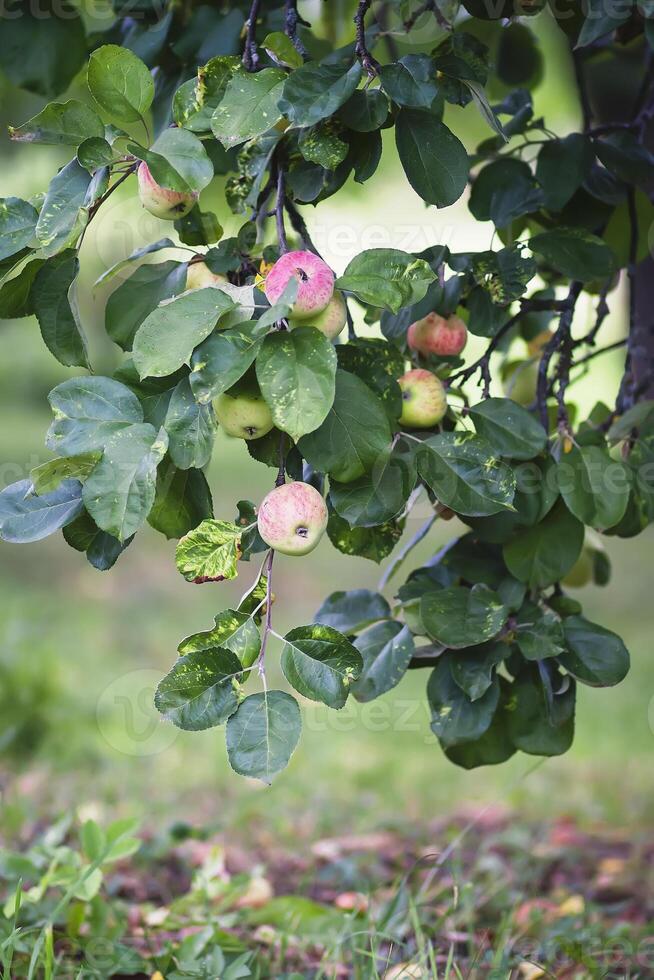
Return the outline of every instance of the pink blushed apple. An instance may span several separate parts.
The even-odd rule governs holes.
[[[298,556],[308,554],[316,547],[323,535],[327,525],[328,517],[327,507],[321,494],[312,485],[299,481],[295,481],[275,488],[265,497],[260,506],[258,514],[258,530],[264,541],[273,549],[287,555]]]
[[[190,263],[187,270],[186,287],[187,291],[206,287],[219,286],[227,282],[227,278],[223,275],[219,274],[214,274],[203,261]]]
[[[291,315],[293,319],[307,319],[323,311],[327,306],[334,292],[334,274],[324,261],[312,252],[306,251],[290,251],[281,256],[269,271],[265,282],[264,291],[270,303],[274,304],[282,295],[291,278],[295,278],[298,283],[297,297],[293,305]]]
[[[432,311],[421,319],[411,324],[408,330],[407,339],[409,348],[426,356],[430,354],[441,356],[456,356],[461,353],[467,343],[467,327],[462,319],[453,315],[446,318]]]
[[[196,192],[178,192],[159,185],[153,177],[146,163],[142,161],[137,172],[139,196],[143,207],[156,217],[167,220],[175,220],[188,214],[192,210],[200,195]]]
[[[334,340],[342,331],[347,321],[347,307],[342,293],[336,290],[324,310],[308,318],[300,320],[290,319],[289,324],[290,328],[307,325],[313,326],[329,339]]]
[[[398,379],[398,383],[402,392],[402,412],[399,420],[401,425],[405,425],[410,428],[430,428],[439,423],[445,415],[447,410],[447,401],[445,389],[441,381],[429,371],[421,369],[416,369],[408,372]]]

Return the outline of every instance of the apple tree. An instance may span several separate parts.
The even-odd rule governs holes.
[[[450,761],[466,768],[502,762],[518,751],[546,756],[564,753],[573,740],[576,685],[613,686],[626,676],[630,657],[620,636],[586,618],[574,587],[611,577],[601,538],[637,536],[654,518],[653,268],[648,253],[654,179],[650,124],[654,115],[654,7],[649,0],[614,5],[507,0],[402,0],[298,6],[293,0],[233,0],[210,6],[191,0],[114,0],[110,16],[92,21],[73,4],[7,0],[0,30],[0,67],[12,83],[53,101],[10,128],[11,140],[67,147],[70,159],[34,199],[5,198],[0,205],[0,317],[35,317],[52,357],[75,372],[48,395],[54,419],[45,439],[52,458],[0,493],[0,539],[30,543],[57,532],[101,572],[112,568],[146,522],[176,544],[176,564],[185,582],[216,590],[238,574],[248,581],[239,607],[219,610],[213,625],[183,639],[155,700],[166,720],[189,731],[225,724],[228,756],[235,771],[267,781],[286,766],[300,736],[301,712],[293,692],[338,710],[349,696],[366,702],[396,687],[408,670],[424,669],[432,729]],[[456,252],[437,240],[416,255],[394,247],[361,250],[336,274],[318,253],[310,234],[313,211],[352,180],[375,183],[383,145],[398,156],[407,181],[429,209],[446,208],[462,198],[479,224],[479,251]],[[88,227],[124,183],[131,182],[143,207],[166,223],[162,236],[102,272],[115,286],[105,309],[106,332],[122,354],[112,377],[96,374],[89,360],[79,298],[80,250]],[[336,591],[326,598],[311,623],[299,623],[283,636],[274,631],[273,577],[318,544],[386,565],[379,590]],[[271,491],[263,501],[237,501],[231,513],[214,513],[206,472],[218,425],[270,473]],[[532,89],[567,69],[580,106],[576,130],[558,134],[533,110]],[[575,382],[596,370],[600,354],[624,346],[624,374],[586,416],[575,403]],[[407,576],[402,566],[413,548],[454,515],[460,522],[448,545]],[[464,146],[459,135],[465,108],[480,113],[487,133],[478,146]],[[622,309],[629,328],[623,341],[604,342],[607,313]],[[544,61],[539,36],[556,31],[568,65]],[[224,187],[224,215],[207,210],[202,193],[216,179]],[[271,658],[279,658],[290,691],[270,690],[265,674]],[[240,219],[237,234],[226,237],[220,224],[229,210]],[[471,334],[482,356],[469,355]]]

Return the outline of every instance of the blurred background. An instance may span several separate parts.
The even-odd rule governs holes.
[[[585,615],[622,634],[632,653],[632,672],[617,689],[596,690],[581,686],[574,748],[565,756],[543,762],[520,754],[504,766],[465,772],[448,763],[430,732],[424,694],[427,672],[415,671],[384,698],[363,706],[353,701],[339,714],[309,703],[303,704],[304,734],[289,767],[269,789],[232,775],[226,759],[222,730],[186,734],[162,723],[152,704],[153,688],[175,659],[176,644],[185,635],[210,626],[215,613],[238,600],[257,573],[256,565],[245,566],[236,582],[198,587],[185,583],[174,567],[174,546],[146,527],[110,573],[98,573],[59,536],[32,546],[0,545],[0,827],[11,836],[27,817],[76,807],[102,820],[121,815],[140,816],[158,828],[176,819],[291,838],[298,829],[317,836],[337,826],[368,830],[485,806],[517,808],[527,816],[574,816],[584,822],[643,823],[654,802],[650,773],[654,738],[654,663],[651,626],[651,530],[634,540],[606,539],[614,574],[609,588],[586,587],[583,597]],[[416,252],[440,242],[456,251],[491,246],[493,228],[474,222],[464,200],[444,211],[426,208],[404,179],[391,141],[387,142],[380,171],[365,186],[350,183],[334,198],[305,213],[315,243],[338,272],[361,249],[388,245]],[[49,458],[43,440],[50,418],[46,393],[72,373],[56,363],[42,343],[35,319],[0,323],[0,487],[26,477],[31,468]],[[141,210],[129,183],[108,201],[90,227],[82,251],[81,309],[95,371],[102,375],[116,368],[119,352],[103,334],[105,287],[92,288],[100,272],[141,244],[164,237],[171,229]],[[326,541],[307,559],[282,558],[277,565],[275,623],[278,630],[309,621],[328,592],[359,586],[375,588],[382,570],[364,559],[344,558]],[[40,109],[39,99],[13,90],[0,78],[0,196],[29,197],[44,189],[57,167],[67,161],[65,149],[9,143],[5,125],[20,123]],[[578,109],[569,57],[561,36],[543,15],[532,22],[547,62],[547,81],[535,90],[535,110],[558,135],[576,126]],[[272,484],[272,471],[251,460],[243,444],[219,435],[209,476],[217,516],[233,519],[237,499],[259,500]],[[593,372],[576,386],[575,397],[583,407],[614,396],[623,363],[619,352],[593,361]],[[487,133],[474,107],[451,110],[450,123],[471,150]],[[406,568],[417,566],[461,529],[453,522],[437,525]],[[228,234],[241,223],[226,208],[219,185],[203,195],[202,207],[214,209]],[[625,331],[624,296],[615,292],[612,315],[603,329],[607,344]],[[577,329],[590,325],[593,310],[580,308]],[[420,514],[408,521],[407,536],[414,532]]]

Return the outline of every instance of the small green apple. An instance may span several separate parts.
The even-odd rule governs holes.
[[[302,320],[289,319],[289,327],[292,329],[299,326],[312,325],[331,340],[335,339],[342,331],[347,321],[347,308],[343,294],[336,290],[325,308],[320,312]]]
[[[273,549],[289,556],[301,556],[309,553],[316,547],[323,535],[328,521],[328,511],[322,495],[311,485],[300,481],[296,481],[274,488],[262,501],[258,514],[258,531],[263,540]]]
[[[261,393],[255,385],[237,385],[228,391],[221,394],[214,401],[214,409],[218,422],[226,434],[233,437],[249,440],[261,438],[271,430],[274,424],[270,410]]]
[[[593,576],[594,562],[592,550],[588,547],[584,546],[580,555],[576,562],[562,580],[562,584],[571,588],[581,588],[593,581]]]
[[[538,362],[533,360],[511,361],[502,367],[502,378],[505,395],[523,407],[530,407],[535,401],[537,396],[538,374]]]
[[[192,290],[206,287],[217,286],[228,282],[227,278],[223,275],[219,274],[214,274],[204,262],[193,262],[188,266],[186,282],[186,290]]]
[[[158,184],[153,177],[146,163],[142,162],[137,171],[139,197],[144,208],[156,217],[167,220],[176,220],[188,214],[197,202],[199,196],[198,192],[177,192],[164,187]]]
[[[411,428],[430,428],[440,422],[446,414],[447,408],[447,399],[445,389],[441,381],[432,372],[422,369],[416,369],[408,372],[398,379],[398,383],[402,392],[402,412],[399,420],[401,425],[405,425]]]

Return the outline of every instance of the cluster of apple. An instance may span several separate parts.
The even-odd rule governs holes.
[[[280,300],[290,280],[294,278],[299,286],[287,323],[289,328],[312,325],[332,341],[339,336],[347,323],[347,306],[343,294],[335,288],[334,272],[318,255],[309,251],[287,251],[273,264],[265,279],[264,292],[271,305]],[[305,555],[316,547],[327,526],[328,512],[322,495],[311,485],[297,481],[274,488],[262,502],[258,516],[259,534],[270,547],[287,555]],[[249,376],[215,399],[214,408],[217,420],[227,435],[248,440],[262,438],[274,427],[271,412],[254,379]],[[447,410],[447,394],[442,382],[430,369],[414,368],[397,379],[402,395],[402,410],[398,424],[411,428],[428,429],[442,422]],[[407,337],[409,350],[423,356],[452,357],[461,354],[467,340],[467,327],[457,316],[443,317],[434,311],[409,326]],[[197,194],[172,191],[158,185],[144,161],[137,169],[140,201],[148,211],[159,218],[171,220],[187,215],[197,201]],[[196,261],[189,265],[186,284],[188,290],[226,283],[225,277],[213,273],[203,261]]]

